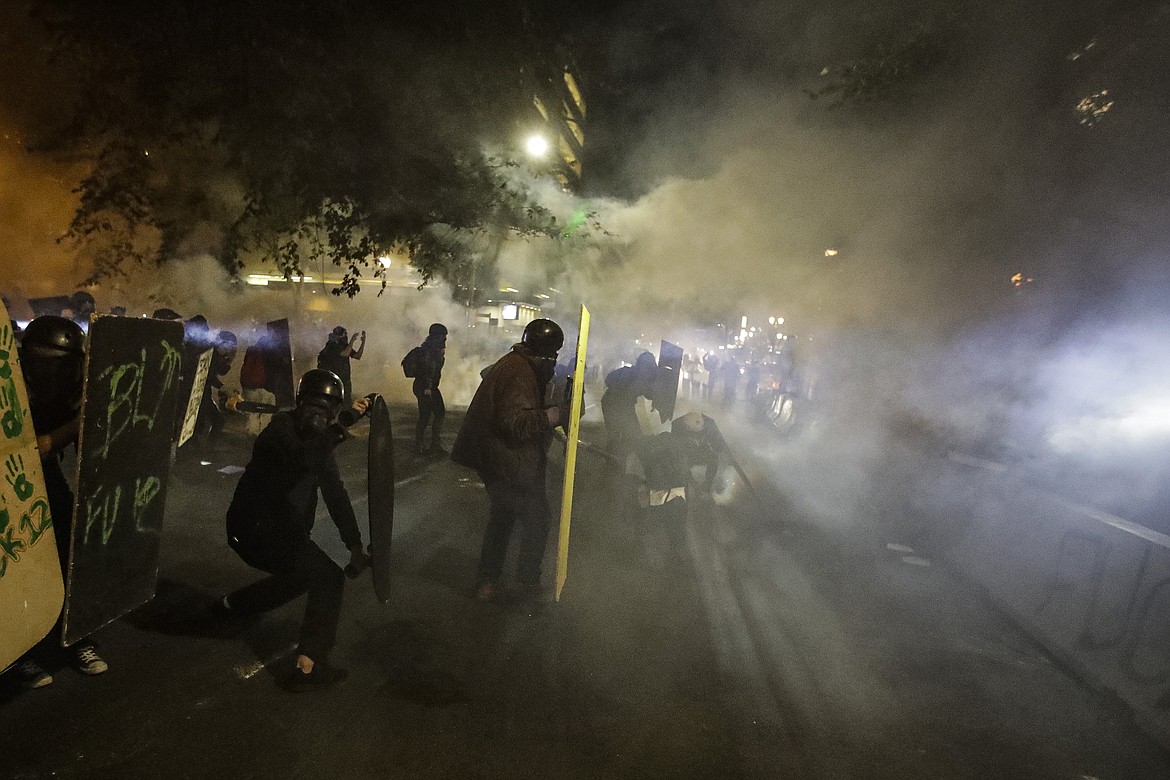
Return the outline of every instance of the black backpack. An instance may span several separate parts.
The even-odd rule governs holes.
[[[401,362],[405,376],[409,378],[417,378],[424,369],[424,360],[421,347],[415,347],[405,356]]]

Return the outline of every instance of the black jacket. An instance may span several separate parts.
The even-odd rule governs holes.
[[[319,488],[343,542],[350,548],[361,545],[361,536],[349,497],[342,482],[333,452],[334,441],[326,438],[307,438],[298,433],[291,413],[277,413],[256,440],[252,456],[238,484],[227,514],[228,544],[250,565],[269,572],[288,569],[303,544],[307,543],[314,523]]]
[[[415,349],[418,354],[419,371],[414,380],[412,389],[415,396],[420,396],[427,390],[438,390],[445,361],[445,357],[441,349],[433,347],[425,341]]]

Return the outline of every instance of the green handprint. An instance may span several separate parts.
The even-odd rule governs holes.
[[[6,472],[5,479],[12,487],[18,499],[23,502],[29,499],[34,491],[34,486],[28,479],[24,469],[23,457],[18,453],[12,453],[5,462]]]

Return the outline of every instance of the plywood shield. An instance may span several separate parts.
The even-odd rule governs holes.
[[[155,589],[171,445],[179,402],[179,379],[182,360],[183,325],[176,321],[101,316],[91,322],[86,366],[76,484],[76,499],[68,568],[62,643],[71,644],[152,598]]]
[[[394,470],[392,425],[387,407],[380,395],[374,401],[369,413],[370,421],[368,464],[368,499],[369,533],[375,594],[382,603],[388,603],[390,596],[391,566],[391,544],[393,527],[395,474]]]
[[[0,483],[0,641],[0,671],[11,664],[50,632],[61,610],[64,592],[61,570],[49,509],[45,485],[14,335],[7,312],[0,303],[0,387],[0,469],[5,474]]]
[[[213,355],[213,349],[209,348],[201,351],[193,350],[189,357],[185,352],[183,390],[180,396],[181,409],[183,413],[182,422],[176,445],[181,448],[194,434]]]
[[[566,432],[567,440],[558,547],[555,597],[558,602],[567,579],[571,517],[575,480],[576,456],[578,447],[584,392],[584,379],[587,369],[586,358],[590,321],[590,311],[582,304],[580,311],[578,338],[570,402],[569,428]]]

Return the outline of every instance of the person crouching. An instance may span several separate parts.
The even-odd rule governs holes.
[[[297,665],[286,686],[295,693],[328,686],[343,680],[346,672],[328,664],[328,657],[333,648],[340,614],[345,578],[343,572],[311,538],[319,488],[332,519],[351,554],[350,565],[359,571],[368,563],[350,499],[343,484],[333,450],[346,436],[336,420],[346,394],[340,378],[325,369],[311,369],[300,379],[294,411],[277,413],[255,441],[252,457],[240,479],[227,514],[228,543],[246,564],[271,575],[223,597],[218,611],[234,616],[267,612],[307,592],[308,599],[299,637]],[[352,406],[362,413],[368,399],[360,398]]]

